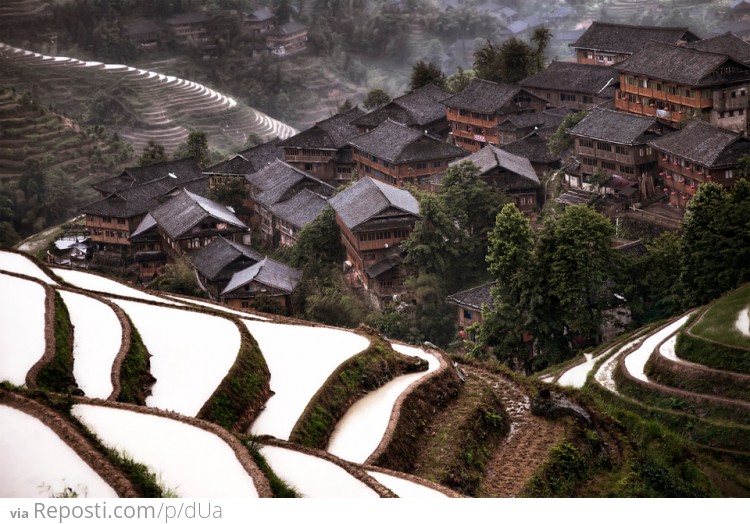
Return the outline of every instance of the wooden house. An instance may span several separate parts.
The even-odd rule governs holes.
[[[206,13],[199,11],[193,12],[175,15],[165,20],[166,25],[176,41],[181,44],[185,44],[193,42],[204,42],[208,40],[208,25],[212,18]]]
[[[281,57],[293,53],[300,52],[306,49],[307,41],[308,27],[298,22],[291,21],[275,27],[264,33],[266,47],[271,54]]]
[[[233,307],[241,309],[253,308],[261,298],[275,303],[281,311],[288,311],[290,304],[290,297],[296,288],[302,276],[302,271],[285,265],[271,259],[266,258],[242,270],[235,272],[226,286],[221,293],[221,302]]]
[[[495,280],[494,281],[456,293],[445,298],[447,302],[456,306],[457,310],[457,322],[460,336],[473,342],[476,341],[475,335],[467,332],[467,329],[475,324],[481,324],[484,320],[482,310],[484,306],[492,307],[492,301],[491,290],[496,284]]]
[[[479,176],[490,185],[503,189],[509,198],[521,211],[527,213],[535,211],[538,207],[538,194],[541,189],[540,181],[530,161],[526,158],[512,154],[491,144],[459,161],[453,162],[451,166],[457,165],[463,162],[471,162],[479,168]]]
[[[619,194],[637,201],[654,195],[654,179],[656,174],[657,152],[649,145],[649,141],[672,130],[657,119],[598,108],[593,110],[581,122],[567,131],[575,139],[575,153],[580,163],[580,172],[566,174],[566,181],[571,188],[581,188],[595,175],[603,175],[612,180]]]
[[[152,20],[141,18],[130,19],[123,22],[124,36],[134,45],[142,50],[146,50],[156,48],[159,44],[163,36],[163,28]]]
[[[409,236],[419,216],[419,205],[416,199],[407,191],[368,177],[364,177],[333,197],[329,201],[336,214],[336,220],[341,232],[341,239],[346,251],[347,265],[366,289],[376,297],[385,298],[401,293],[404,289],[405,270],[402,266],[400,243]]]
[[[547,101],[548,107],[565,107],[575,110],[586,110],[614,99],[615,95],[615,88],[619,82],[619,73],[610,69],[593,65],[571,62],[553,61],[545,70],[523,80],[518,84]]]
[[[450,128],[446,117],[445,106],[441,103],[452,94],[433,84],[428,84],[393,100],[384,106],[354,119],[351,123],[362,133],[369,132],[388,119],[440,138],[447,138]]]
[[[562,122],[566,114],[573,111],[566,108],[559,108],[546,110],[542,112],[528,113],[510,116],[502,123],[497,126],[499,144],[508,144],[524,137],[533,132],[538,132],[540,136],[547,138],[556,131]]]
[[[499,84],[479,79],[473,79],[469,85],[462,91],[444,100],[452,135],[452,143],[472,153],[487,144],[499,145],[500,141],[497,126],[513,115],[543,111],[546,107],[546,101],[527,90],[517,86]]]
[[[658,179],[672,206],[684,209],[702,183],[712,181],[727,187],[733,185],[739,175],[739,160],[742,155],[750,155],[750,140],[739,134],[716,127],[697,119],[678,132],[652,140],[650,145],[658,155]]]
[[[160,180],[172,179],[176,184],[185,183],[200,178],[204,176],[199,165],[193,157],[183,159],[166,161],[146,166],[127,167],[119,175],[105,179],[90,186],[97,191],[103,198],[119,191],[130,189],[143,184]]]
[[[391,120],[387,120],[371,131],[348,140],[353,148],[353,156],[359,176],[372,177],[401,188],[406,184],[426,185],[431,176],[444,171],[450,162],[467,154],[465,150],[424,133]]]
[[[261,170],[245,177],[248,188],[248,207],[252,207],[254,214],[251,223],[259,231],[261,240],[268,245],[277,246],[289,246],[295,242],[302,228],[317,218],[327,205],[327,198],[333,195],[335,190],[332,186],[280,160],[276,160]]]
[[[263,260],[264,256],[251,247],[227,239],[220,236],[192,255],[192,263],[195,269],[196,275],[201,286],[207,293],[212,300],[219,301],[221,293],[226,287],[234,274],[251,266]]]
[[[605,66],[611,66],[619,63],[640,50],[650,41],[676,45],[681,45],[701,39],[685,27],[668,27],[638,26],[594,21],[590,27],[584,32],[576,42],[569,44],[575,51],[577,63]]]
[[[348,140],[361,133],[353,122],[365,113],[357,107],[317,123],[311,127],[283,141],[278,146],[283,149],[284,161],[295,168],[302,170],[330,184],[339,185],[350,181],[354,167],[351,148]]]
[[[540,180],[553,170],[558,169],[561,165],[561,156],[558,154],[553,154],[548,148],[549,138],[539,131],[533,131],[527,135],[518,139],[513,142],[500,146],[500,149],[517,156],[528,159],[537,175]],[[538,205],[543,204],[538,201]]]
[[[621,77],[615,103],[618,110],[657,118],[675,126],[681,126],[698,117],[718,127],[747,134],[748,126],[750,67],[727,55],[708,52],[692,48],[649,42],[638,52],[616,66]]]
[[[259,35],[264,33],[276,26],[276,17],[270,9],[266,7],[260,7],[251,13],[245,15],[243,24],[246,32],[252,35]]]
[[[735,60],[746,64],[750,64],[750,44],[734,33],[732,32],[727,32],[722,34],[701,40],[689,43],[686,47],[703,51],[719,54],[727,55]]]

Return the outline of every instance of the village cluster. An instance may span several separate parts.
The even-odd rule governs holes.
[[[293,245],[302,229],[329,207],[334,210],[346,253],[345,271],[375,299],[385,300],[404,291],[404,273],[400,245],[420,219],[419,204],[406,186],[436,191],[448,167],[472,161],[485,181],[503,190],[523,213],[536,214],[548,196],[546,182],[553,176],[560,178],[566,189],[557,199],[563,205],[586,203],[603,195],[625,210],[647,210],[657,220],[678,220],[701,184],[712,181],[729,188],[740,174],[741,158],[750,154],[748,115],[750,108],[750,45],[731,32],[703,39],[684,27],[650,27],[594,22],[573,45],[576,61],[553,61],[545,70],[511,86],[474,78],[465,90],[452,94],[430,83],[368,113],[356,107],[322,121],[292,137],[256,146],[203,170],[192,158],[131,168],[94,186],[102,198],[81,208],[98,256],[133,255],[143,281],[153,278],[180,254],[189,255],[202,287],[212,299],[240,308],[250,308],[260,294],[286,305],[302,275],[300,271],[268,258],[249,245],[251,240],[271,247]],[[459,319],[475,322],[492,286],[484,286],[448,298],[461,307]],[[208,199],[210,190],[240,181],[244,192],[244,216]],[[548,141],[569,113],[588,111],[585,117],[566,131],[575,143],[571,151],[555,154],[549,151]]]

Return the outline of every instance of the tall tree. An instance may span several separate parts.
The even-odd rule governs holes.
[[[511,38],[498,47],[487,40],[483,46],[474,52],[474,69],[478,78],[500,83],[516,83],[537,71],[537,53],[528,43],[516,38]]]
[[[409,91],[413,91],[428,84],[432,83],[442,88],[445,88],[447,79],[441,68],[433,63],[429,63],[419,60],[412,68]]]
[[[389,94],[382,89],[378,88],[374,88],[368,92],[367,96],[363,102],[363,107],[368,110],[372,110],[377,109],[384,106],[390,102],[392,98]]]
[[[543,26],[535,29],[531,37],[531,41],[536,45],[537,71],[540,71],[544,69],[545,53],[550,41],[552,37],[552,34],[549,28]]]
[[[156,142],[150,140],[139,158],[138,165],[141,166],[147,166],[168,160],[168,158],[163,145],[154,143]]]
[[[455,73],[449,77],[448,77],[446,85],[447,89],[452,93],[458,93],[468,86],[472,79],[476,77],[476,73],[472,70],[465,70],[459,66]]]
[[[210,155],[208,145],[207,136],[205,132],[201,131],[191,131],[186,142],[180,145],[174,155],[176,159],[191,157],[195,158],[198,163],[201,167],[206,167],[210,162]]]
[[[579,123],[589,113],[585,111],[580,111],[567,114],[558,128],[551,136],[548,142],[548,149],[554,154],[561,155],[568,151],[572,150],[574,146],[574,138],[565,132]]]

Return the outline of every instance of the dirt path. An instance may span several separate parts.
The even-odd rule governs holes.
[[[465,368],[467,373],[478,377],[490,384],[502,399],[505,405],[511,421],[511,430],[506,438],[497,449],[486,470],[485,477],[480,490],[484,497],[517,497],[532,475],[546,459],[551,448],[561,441],[564,435],[564,424],[532,415],[530,409],[530,399],[519,386],[500,376],[475,368]]]

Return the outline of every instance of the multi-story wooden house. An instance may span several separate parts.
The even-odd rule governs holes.
[[[491,144],[484,148],[459,161],[453,162],[450,166],[455,166],[467,161],[471,162],[479,168],[479,176],[490,185],[503,189],[507,195],[520,210],[527,213],[535,211],[538,206],[538,194],[541,189],[540,181],[530,161],[526,158],[512,154]]]
[[[140,18],[136,19],[130,19],[123,22],[124,36],[134,45],[142,50],[146,50],[156,48],[159,44],[163,35],[163,31],[162,27],[152,20]]]
[[[739,160],[742,155],[750,155],[750,140],[739,134],[716,127],[697,119],[678,132],[652,140],[649,145],[658,153],[658,178],[671,205],[684,209],[702,183],[712,181],[727,187],[732,186],[739,176]]]
[[[302,277],[302,271],[285,265],[271,259],[266,258],[242,270],[235,272],[221,294],[220,298],[222,302],[232,307],[243,309],[253,308],[261,300],[270,301],[276,304],[279,312],[286,313],[290,306],[290,298]],[[269,306],[264,304],[265,309]]]
[[[306,49],[308,30],[307,26],[294,21],[291,21],[275,27],[264,33],[266,47],[272,54],[281,57],[293,53],[300,52]]]
[[[610,69],[593,65],[571,62],[553,61],[546,69],[519,82],[520,85],[536,95],[546,100],[549,107],[565,107],[576,110],[586,110],[614,99],[616,86],[619,82],[619,73]]]
[[[474,78],[469,85],[462,91],[444,100],[443,103],[446,107],[448,121],[451,127],[452,143],[470,152],[476,151],[488,143],[498,145],[500,141],[497,126],[513,115],[543,111],[546,107],[546,100],[521,87],[501,84]]]
[[[495,281],[488,283],[455,293],[445,298],[447,302],[457,307],[457,322],[460,337],[476,342],[476,335],[466,330],[475,324],[481,324],[484,320],[482,310],[484,306],[492,307],[492,301],[491,290],[496,285]]]
[[[199,164],[191,157],[178,160],[174,160],[156,163],[148,166],[137,166],[125,168],[121,174],[99,181],[91,186],[104,198],[117,192],[133,188],[143,184],[160,180],[173,180],[176,185],[204,177]]]
[[[280,160],[275,162],[257,172],[245,177],[248,190],[248,199],[247,206],[254,210],[254,215],[251,221],[252,225],[259,231],[261,240],[268,245],[279,246],[287,246],[293,244],[302,228],[317,218],[327,205],[326,199],[334,194],[335,190],[332,186]]]
[[[611,66],[619,63],[643,48],[647,42],[653,41],[677,45],[681,45],[699,40],[698,36],[689,31],[687,27],[668,27],[636,26],[594,21],[591,25],[579,38],[576,42],[568,45],[575,50],[577,63],[605,66]]]
[[[353,148],[353,156],[358,174],[375,178],[399,187],[409,184],[423,185],[428,183],[429,177],[444,171],[450,162],[467,154],[465,150],[440,140],[425,133],[390,120],[387,120],[373,130],[349,140]]]
[[[734,33],[727,32],[720,35],[689,43],[687,47],[703,51],[726,55],[738,61],[746,64],[750,63],[750,44]]]
[[[208,25],[212,18],[205,13],[200,11],[174,15],[164,21],[176,41],[181,44],[186,44],[192,42],[204,42],[208,40]]]
[[[335,212],[347,258],[347,264],[367,290],[375,296],[383,298],[404,292],[405,271],[402,264],[400,243],[408,237],[419,217],[419,203],[408,191],[399,189],[369,177],[364,177],[328,200]]]
[[[402,96],[394,99],[389,103],[380,108],[358,117],[351,122],[362,133],[369,132],[388,119],[395,121],[440,138],[446,138],[450,130],[446,116],[445,106],[441,103],[452,94],[433,84],[428,84]]]
[[[227,239],[219,236],[209,244],[193,255],[192,260],[199,282],[212,300],[219,301],[221,293],[226,287],[234,274],[251,266],[263,260],[264,256],[251,247]]]
[[[609,177],[623,195],[631,197],[637,201],[654,195],[654,180],[656,173],[657,153],[647,142],[671,131],[669,127],[652,117],[646,117],[598,108],[593,110],[580,122],[567,132],[575,139],[575,153],[580,163],[580,172],[566,174],[566,181],[571,188],[581,188],[594,174]],[[624,180],[627,184],[617,183]],[[626,187],[633,188],[625,191]]]
[[[276,24],[276,17],[270,9],[266,7],[261,7],[249,14],[245,15],[244,22],[244,27],[247,33],[254,35],[262,34],[273,28]]]
[[[500,146],[500,148],[514,155],[528,159],[540,180],[552,170],[558,169],[561,164],[561,156],[550,151],[548,146],[549,138],[539,131],[534,131],[526,135],[513,142]]]
[[[615,102],[617,109],[626,112],[654,117],[680,127],[695,118],[703,119],[716,126],[747,134],[748,126],[750,67],[726,55],[654,42],[649,42],[638,52],[616,66],[621,76],[620,85]]]
[[[348,140],[361,133],[352,122],[365,113],[357,107],[317,123],[311,127],[281,142],[278,146],[283,149],[284,161],[290,165],[306,172],[325,182],[337,185],[350,181],[354,165],[351,148]]]

